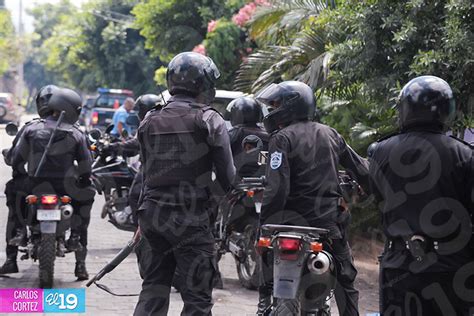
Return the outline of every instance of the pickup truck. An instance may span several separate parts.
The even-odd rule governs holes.
[[[92,104],[90,109],[87,109],[85,116],[84,122],[87,130],[91,130],[93,128],[97,128],[101,130],[105,130],[108,125],[112,124],[113,116],[116,110],[124,103],[125,99],[129,97],[133,98],[133,91],[128,90],[124,89],[118,89],[98,88],[98,94],[99,94],[95,100]]]

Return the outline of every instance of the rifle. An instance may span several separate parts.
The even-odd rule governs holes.
[[[57,131],[60,125],[61,124],[65,114],[65,111],[61,111],[60,115],[58,119],[55,127],[52,133],[45,150],[37,167],[35,172],[34,177],[37,178],[42,167],[50,150],[52,144]]]
[[[115,269],[134,249],[138,245],[141,240],[141,235],[140,228],[138,228],[133,237],[121,251],[104,267],[86,284],[86,287],[90,287],[90,285],[94,283],[100,288],[114,295],[116,295],[110,291],[106,286],[95,283],[98,281],[105,275],[109,273]],[[118,296],[132,296],[130,295],[117,295]]]

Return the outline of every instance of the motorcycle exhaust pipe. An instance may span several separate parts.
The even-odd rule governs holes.
[[[70,205],[69,204],[61,206],[61,219],[63,220],[70,219],[72,217],[73,213],[73,207]]]
[[[241,234],[237,233],[234,232],[229,238],[229,244],[228,242],[229,251],[235,256],[240,259],[242,259],[244,255],[244,249],[241,244],[242,242],[242,238]]]
[[[321,252],[316,254],[312,253],[308,259],[307,264],[308,270],[312,273],[318,275],[326,274],[331,267],[331,261],[329,257],[323,252]]]

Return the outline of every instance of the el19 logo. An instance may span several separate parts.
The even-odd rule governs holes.
[[[57,305],[59,309],[64,310],[64,309],[68,309],[72,310],[76,308],[78,303],[77,295],[73,294],[67,294],[66,299],[65,298],[65,294],[63,293],[51,293],[46,296],[45,301],[47,305]],[[67,305],[65,305],[65,300],[67,303]]]
[[[45,289],[43,296],[44,301],[43,304],[45,313],[85,313],[85,289]]]

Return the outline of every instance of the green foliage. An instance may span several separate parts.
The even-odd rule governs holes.
[[[332,34],[328,35],[324,25],[316,23],[318,17],[326,11],[332,9],[331,5],[322,0],[304,1],[294,1],[279,0],[273,1],[270,7],[264,6],[260,7],[249,26],[251,34],[261,36],[261,40],[257,38],[257,42],[264,46],[248,57],[247,61],[242,64],[235,82],[236,89],[248,92],[255,92],[271,83],[294,79],[304,81],[317,90],[323,86],[328,76],[329,66],[333,54],[326,49],[328,43],[336,40]]]
[[[140,34],[146,38],[146,48],[150,50],[154,56],[158,56],[164,61],[169,61],[175,55],[184,51],[190,51],[197,45],[203,41],[206,36],[208,22],[223,17],[229,18],[236,9],[244,3],[244,0],[228,0],[224,2],[219,0],[197,0],[193,1],[171,0],[150,0],[145,2],[140,3],[133,8],[133,13],[136,17],[135,25],[140,30]]]
[[[157,58],[151,59],[144,47],[144,39],[139,35],[138,30],[132,28],[130,13],[134,5],[134,1],[126,0],[115,1],[107,0],[93,0],[83,6],[80,11],[70,5],[70,11],[61,16],[58,20],[46,24],[47,30],[37,29],[38,34],[51,34],[41,45],[42,51],[46,53],[44,63],[47,69],[55,74],[68,84],[76,88],[87,91],[94,91],[100,86],[132,89],[137,95],[152,91],[156,88],[153,82],[154,70],[161,64]]]
[[[413,77],[426,74],[436,75],[449,82],[455,93],[456,100],[461,110],[461,116],[472,116],[472,108],[469,109],[469,100],[474,100],[474,22],[474,7],[470,1],[464,0],[427,1],[420,0],[400,1],[380,0],[378,1],[362,1],[354,5],[347,4],[336,20],[347,22],[333,26],[350,35],[345,41],[334,48],[337,63],[333,66],[335,83],[339,88],[359,83],[368,91],[367,97],[383,106],[388,105],[398,92],[399,88]]]
[[[18,61],[19,55],[15,33],[14,27],[12,23],[11,18],[9,11],[0,8],[0,76],[4,74],[8,70]]]
[[[335,1],[317,0],[271,0],[268,5],[261,5],[249,23],[250,36],[254,39],[261,45],[290,45],[298,35],[307,20],[319,15],[324,10],[329,7],[331,8],[335,7]]]
[[[160,86],[165,86],[165,88],[167,84],[166,80],[166,76],[167,68],[163,66],[162,66],[156,70],[155,73],[154,79],[156,83]]]
[[[42,47],[45,41],[52,36],[55,26],[61,23],[65,23],[69,17],[76,13],[76,9],[69,0],[63,0],[55,5],[49,3],[39,4],[26,12],[33,17],[33,24],[35,32],[30,40],[30,45],[29,50],[26,55],[24,67],[24,75],[25,81],[31,94],[42,86],[53,83],[60,85],[66,84],[65,80],[62,75],[58,75],[58,70],[50,71],[46,68],[46,63],[50,52]]]
[[[219,88],[226,89],[230,89],[236,72],[239,67],[242,57],[245,53],[245,42],[242,42],[241,37],[242,32],[239,27],[232,22],[225,19],[219,19],[213,31],[208,33],[203,43],[206,49],[207,55],[213,59],[221,73],[221,77],[218,82]]]

